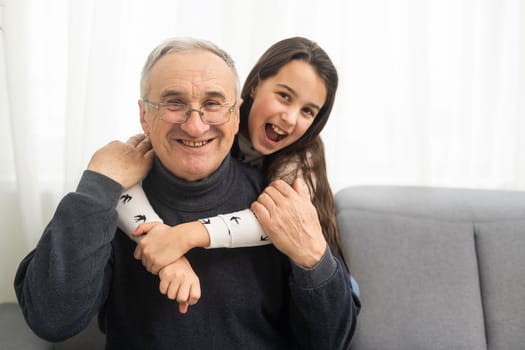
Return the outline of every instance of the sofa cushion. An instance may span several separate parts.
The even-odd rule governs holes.
[[[360,285],[362,306],[352,349],[387,349],[392,350],[427,349],[485,349],[485,337],[472,224],[450,223],[421,218],[414,218],[393,214],[346,209],[339,212],[338,223],[343,233],[342,240],[352,273]]]
[[[508,349],[521,349],[525,343],[525,268],[525,192],[390,186],[362,186],[344,189],[336,195],[336,210],[343,248],[353,274],[360,285],[362,308],[352,349]]]

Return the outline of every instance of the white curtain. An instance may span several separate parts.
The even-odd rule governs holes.
[[[339,70],[340,84],[335,109],[323,135],[325,141],[329,175],[334,191],[350,185],[393,184],[525,190],[525,5],[522,0],[333,0],[257,1],[235,0],[210,1],[138,0],[0,0],[0,207],[3,219],[3,229],[0,235],[0,301],[15,300],[12,283],[18,262],[34,246],[60,199],[67,192],[73,190],[92,153],[111,139],[124,139],[140,130],[137,105],[139,73],[147,54],[160,41],[173,36],[191,36],[211,40],[230,52],[235,59],[242,79],[262,52],[275,41],[294,35],[306,36],[316,41],[329,53]]]

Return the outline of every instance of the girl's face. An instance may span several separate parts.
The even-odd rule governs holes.
[[[326,100],[327,90],[324,83],[311,65],[301,60],[293,60],[281,68],[277,74],[259,83],[252,93],[253,103],[249,114],[248,125],[248,135],[255,150],[266,155],[273,153],[297,141],[307,130],[313,122]]]

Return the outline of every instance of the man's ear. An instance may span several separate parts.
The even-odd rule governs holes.
[[[149,125],[147,120],[146,119],[146,108],[145,104],[143,100],[139,100],[138,103],[139,106],[140,122],[142,126],[142,128],[145,134],[149,134],[150,130],[149,129]]]
[[[236,105],[235,112],[234,110],[236,129],[235,133],[236,135],[239,131],[240,123],[240,108],[243,102],[243,100],[244,99],[240,98]]]

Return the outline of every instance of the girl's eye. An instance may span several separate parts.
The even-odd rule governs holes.
[[[288,94],[284,92],[277,92],[277,96],[278,94],[283,100],[288,101],[290,100],[290,98],[289,94]]]
[[[316,116],[316,112],[313,109],[306,107],[304,108],[303,109],[303,113],[304,113],[310,117],[314,118]]]

